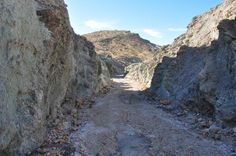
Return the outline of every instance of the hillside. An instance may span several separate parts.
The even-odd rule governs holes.
[[[152,43],[147,40],[143,39],[137,34],[132,33],[129,31],[99,31],[101,32],[96,32],[84,35],[87,39],[95,45],[95,51],[99,54],[105,56],[109,56],[115,61],[120,64],[122,68],[133,63],[139,63],[152,58],[158,51],[160,47]]]

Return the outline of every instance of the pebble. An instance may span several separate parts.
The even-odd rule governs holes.
[[[213,125],[214,122],[211,120],[209,120],[208,123],[209,125]]]
[[[71,126],[71,122],[63,122],[64,130],[68,130]]]
[[[234,127],[233,130],[234,133],[236,133],[236,127]]]
[[[217,140],[221,140],[221,135],[217,133],[218,134],[215,134],[213,138]]]
[[[61,120],[57,118],[56,120],[55,118],[54,124],[57,125],[60,121]]]
[[[205,129],[201,131],[203,132],[202,133],[204,137],[210,136],[209,135],[209,129]]]
[[[203,120],[204,119],[200,118],[199,117],[198,122],[202,122]]]
[[[200,123],[199,121],[199,125],[201,128],[205,128],[209,126],[206,122],[202,121]]]
[[[218,126],[214,125],[211,125],[209,128],[209,132],[212,133],[217,133],[221,130]]]
[[[182,112],[178,112],[180,113],[177,113],[178,118],[179,117],[184,115],[186,114]]]
[[[72,112],[72,114],[76,114],[77,113],[77,109],[73,109]]]
[[[160,104],[165,105],[169,105],[171,102],[168,100],[160,100]]]

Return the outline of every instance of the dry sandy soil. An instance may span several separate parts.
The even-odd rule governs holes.
[[[197,134],[185,126],[182,122],[178,121],[170,114],[158,109],[154,106],[147,103],[139,92],[140,88],[136,87],[140,85],[127,79],[116,78],[118,79],[113,79],[114,83],[114,86],[109,93],[96,99],[92,108],[84,109],[79,112],[79,118],[82,123],[77,131],[73,132],[70,137],[76,148],[75,156],[85,155],[92,156],[108,156],[112,155],[117,156],[144,156],[148,155],[167,156],[218,156],[230,155],[230,147],[219,141],[208,140]]]

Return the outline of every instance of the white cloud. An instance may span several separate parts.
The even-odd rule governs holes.
[[[103,22],[92,20],[87,20],[89,21],[85,21],[85,26],[87,26],[89,28],[98,30],[99,29],[112,29],[113,27],[111,23],[107,22]]]
[[[168,31],[177,32],[183,32],[187,30],[186,28],[168,28]]]
[[[162,34],[158,31],[151,29],[144,29],[143,31],[147,34],[153,37],[158,38],[162,38]]]

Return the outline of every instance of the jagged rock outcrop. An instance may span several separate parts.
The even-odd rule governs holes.
[[[159,48],[158,53],[155,54],[152,58],[140,63],[135,63],[130,65],[126,67],[125,68],[125,77],[135,81],[139,82],[143,89],[146,89],[150,87],[151,85],[152,80],[157,63],[162,61],[163,56],[167,55],[164,52],[163,54],[163,49],[167,48],[165,47],[167,46],[163,46]]]
[[[174,56],[176,56],[177,53],[180,47],[185,45],[191,47],[209,46],[213,40],[217,40],[219,36],[219,32],[217,28],[217,27],[222,20],[227,19],[234,19],[236,15],[235,6],[235,0],[223,0],[225,1],[221,4],[211,9],[207,12],[199,16],[194,17],[191,22],[188,26],[187,32],[175,39],[175,41],[170,45],[166,47],[166,51]]]
[[[125,68],[125,77],[135,81],[139,82],[143,89],[146,89],[150,87],[151,85],[152,80],[157,63],[162,61],[162,58],[167,54],[162,52],[164,48],[165,50],[166,46],[162,46],[164,47],[160,47],[157,54],[153,56],[154,57],[150,59],[140,63],[135,63],[130,65],[126,67]]]
[[[112,69],[113,73],[118,74],[123,74],[124,70],[124,67],[129,65],[133,63],[139,63],[152,58],[156,52],[157,52],[160,47],[152,43],[147,40],[142,39],[138,34],[131,33],[130,31],[98,31],[100,32],[96,32],[84,35],[87,39],[93,43],[94,43],[96,51],[98,54],[102,55],[102,57],[112,58],[113,62],[113,66]]]
[[[59,1],[53,0],[36,0],[37,4],[37,8],[36,12],[39,17],[39,19],[51,33],[51,39],[43,42],[47,45],[45,45],[47,53],[47,58],[45,58],[47,64],[48,72],[47,77],[49,86],[47,92],[47,102],[49,107],[48,109],[51,116],[56,117],[57,111],[56,107],[59,107],[62,102],[63,101],[68,87],[68,83],[72,77],[73,73],[73,54],[75,45],[74,41],[75,36],[69,22],[69,18],[64,1],[60,0]]]
[[[224,19],[234,19],[235,15],[235,0],[227,0],[222,4],[217,6],[206,13],[200,16],[194,17],[192,22],[189,24],[187,32],[175,39],[173,43],[169,45],[161,47],[156,55],[151,59],[144,62],[146,63],[141,63],[134,65],[132,65],[126,68],[127,76],[139,82],[144,86],[149,87],[151,79],[149,79],[151,74],[152,76],[154,72],[153,67],[154,69],[157,64],[162,62],[162,60],[165,56],[170,57],[176,57],[178,51],[181,46],[197,47],[204,46],[209,46],[213,40],[217,40],[219,33],[217,27],[220,21]]]
[[[0,41],[0,101],[0,155],[23,155],[40,145],[44,139],[47,121],[52,120],[60,114],[61,104],[64,100],[66,96],[76,99],[84,96],[88,97],[99,90],[96,88],[101,88],[100,80],[100,76],[108,75],[99,70],[100,65],[92,44],[82,37],[75,35],[70,25],[66,6],[63,0],[23,0],[19,1],[13,0],[2,0],[0,3],[0,32],[1,36]],[[76,91],[72,96],[71,90]]]
[[[125,77],[136,81],[139,82],[141,87],[139,88],[145,89],[149,88],[151,84],[151,82],[154,72],[156,65],[156,61],[149,61],[151,60],[140,63],[135,63],[130,65],[126,67],[125,68]]]
[[[73,51],[73,65],[72,78],[69,84],[69,86],[67,92],[66,98],[71,100],[74,102],[78,102],[84,99],[87,99],[99,92],[103,87],[109,87],[111,84],[110,78],[110,74],[104,61],[103,61],[99,58],[95,52],[93,44],[87,41],[85,37],[75,35]]]
[[[109,55],[104,55],[100,54],[98,55],[101,60],[106,63],[106,67],[107,66],[109,71],[112,77],[113,76],[120,75],[124,74],[124,65],[115,59],[114,59]]]
[[[109,88],[112,84],[111,79],[110,81],[111,75],[111,70],[110,72],[109,67],[106,62],[107,61],[102,60],[98,55],[96,59],[97,60],[97,64],[98,78],[95,80],[98,80],[94,82],[96,82],[95,90],[95,94],[96,93],[103,90],[104,89]]]
[[[236,122],[236,103],[235,72],[235,43],[236,23],[235,19],[236,15],[236,0],[226,0],[224,3],[212,9],[208,12],[200,16],[194,18],[192,23],[188,27],[188,31],[175,40],[174,43],[164,48],[160,53],[162,57],[155,70],[150,90],[151,92],[156,94],[161,99],[169,99],[174,106],[178,106],[190,108],[191,110],[203,113],[224,121],[227,122]]]

